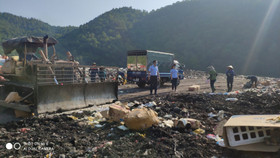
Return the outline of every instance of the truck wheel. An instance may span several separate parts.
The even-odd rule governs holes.
[[[142,81],[143,82],[138,82],[137,84],[139,88],[144,88],[146,84],[146,83]]]

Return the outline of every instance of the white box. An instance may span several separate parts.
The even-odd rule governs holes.
[[[238,150],[249,151],[272,152],[276,152],[280,149],[280,145],[273,145],[275,146],[267,145],[264,141],[265,137],[270,137],[271,131],[276,128],[280,128],[280,122],[276,123],[276,122],[272,120],[280,116],[280,115],[234,115],[227,121],[223,128],[223,136],[225,147]]]

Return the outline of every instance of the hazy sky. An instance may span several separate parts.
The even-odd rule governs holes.
[[[35,18],[56,26],[66,26],[70,25],[74,26],[78,26],[85,23],[106,12],[114,8],[119,8],[125,6],[148,11],[155,10],[165,6],[170,5],[176,2],[182,0],[0,0],[0,12],[7,12],[16,15],[31,18],[31,17]]]

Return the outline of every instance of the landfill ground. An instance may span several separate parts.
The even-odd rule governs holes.
[[[154,126],[144,131],[122,130],[117,127],[122,124],[104,120],[101,118],[94,122],[96,118],[96,112],[108,107],[108,105],[87,108],[64,113],[45,114],[38,117],[27,118],[17,122],[11,122],[6,124],[0,125],[0,157],[113,157],[179,157],[188,157],[192,158],[201,157],[250,157],[254,158],[261,157],[280,157],[280,153],[248,152],[243,152],[229,149],[217,145],[215,140],[207,138],[207,134],[214,134],[214,129],[220,121],[215,117],[208,117],[209,113],[217,114],[220,110],[224,110],[224,118],[227,119],[233,115],[248,114],[279,114],[280,110],[280,97],[275,87],[265,87],[246,92],[242,90],[242,86],[247,80],[242,76],[236,77],[233,90],[242,92],[232,96],[224,95],[209,95],[210,89],[208,84],[204,75],[194,75],[182,81],[178,88],[177,92],[171,92],[171,86],[169,83],[160,88],[157,96],[149,95],[149,88],[140,89],[132,84],[123,85],[119,87],[119,100],[123,103],[127,102],[131,105],[130,108],[136,108],[141,105],[154,101],[157,104],[149,108],[157,112],[159,117],[165,118],[168,115],[174,118],[193,118],[201,121],[204,126],[205,134],[195,134],[192,129],[184,128]],[[226,84],[224,76],[220,75],[217,80],[216,87],[218,92],[226,93]],[[192,92],[188,91],[188,86],[198,83],[201,87],[200,91]],[[225,100],[232,97],[237,98],[239,101],[229,102]],[[6,149],[7,142],[15,146],[10,150]]]

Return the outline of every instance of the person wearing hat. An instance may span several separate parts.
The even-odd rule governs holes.
[[[90,73],[91,81],[94,82],[95,82],[96,78],[96,74],[98,73],[98,67],[97,69],[96,64],[97,63],[93,62],[92,66],[89,71]]]
[[[214,67],[213,66],[209,66],[207,67],[209,71],[209,75],[211,75],[207,78],[210,79],[210,85],[212,92],[213,93],[214,93],[216,89],[215,88],[214,84],[216,81],[217,73]]]
[[[226,72],[227,80],[227,84],[228,92],[232,91],[234,76],[235,75],[234,72],[233,67],[234,66],[230,65],[227,67],[228,69]]]
[[[150,80],[150,95],[152,95],[153,88],[155,91],[154,95],[155,94],[156,96],[157,92],[157,87],[158,81],[160,77],[159,70],[157,65],[157,61],[155,60],[153,61],[153,65],[150,66],[148,72],[148,80]]]

